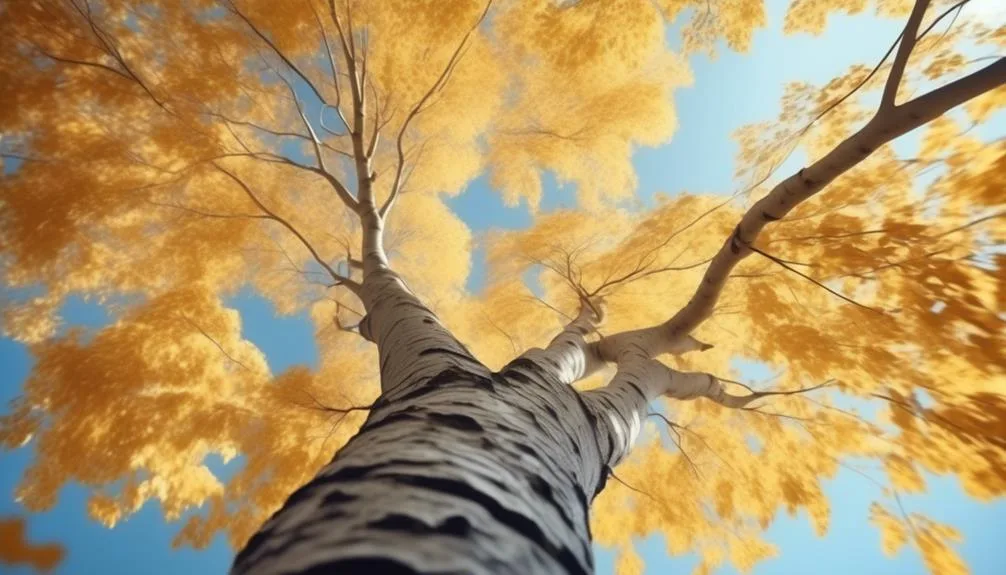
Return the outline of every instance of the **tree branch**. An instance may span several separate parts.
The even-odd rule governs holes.
[[[604,364],[583,337],[595,329],[604,319],[603,301],[599,298],[593,301],[585,297],[580,298],[580,311],[548,345],[545,349],[533,348],[524,353],[521,357],[529,359],[545,366],[553,367],[560,381],[571,384],[596,370]]]
[[[769,193],[750,208],[713,258],[694,294],[687,304],[663,324],[629,333],[650,342],[648,349],[660,349],[655,341],[675,342],[683,339],[711,315],[721,292],[734,267],[753,252],[750,248],[764,227],[783,218],[798,205],[820,191],[837,178],[861,162],[882,145],[938,117],[949,110],[1006,82],[1006,59],[1000,58],[995,63],[893,108],[880,111],[864,126],[817,161],[777,184]],[[601,348],[601,357],[606,361],[617,361],[622,347],[610,342]],[[601,340],[600,345],[623,334],[618,334]]]
[[[294,235],[310,253],[317,263],[330,275],[337,285],[343,285],[359,297],[362,286],[353,280],[338,273],[321,257],[312,245],[290,222],[278,215],[263,204],[246,183],[236,175],[222,167],[216,162],[212,163],[217,169],[239,185],[246,194],[258,208],[272,220],[280,224]]]
[[[70,0],[69,4],[84,18],[93,35],[100,45],[100,49],[117,62],[125,72],[118,75],[129,78],[137,84],[156,105],[166,112],[172,114],[164,102],[155,95],[150,88],[129,65],[122,54],[118,49],[111,35],[95,22],[89,0],[83,0],[84,8],[79,7],[76,0]],[[114,72],[112,68],[102,65],[98,66]]]
[[[35,49],[44,56],[54,61],[66,64],[90,67],[110,72],[126,80],[133,81],[133,78],[127,74],[110,66],[100,63],[74,59],[66,57],[61,57],[46,51],[40,47],[35,46]]]
[[[899,46],[884,88],[879,107],[882,112],[895,108],[895,101],[902,77],[910,55],[917,41],[917,33],[923,17],[929,4],[929,0],[916,0],[900,39]]]
[[[181,314],[182,319],[189,325],[196,330],[207,339],[230,361],[250,373],[254,373],[254,371],[245,364],[228,353],[224,347],[215,338],[210,335],[199,325],[185,314]]]
[[[314,3],[309,3],[322,37],[331,71],[332,75],[332,82],[335,89],[336,97],[335,103],[331,106],[335,109],[340,119],[348,131],[349,124],[345,117],[341,108],[341,89],[339,81],[338,69],[328,34],[320,17],[314,7]],[[331,133],[336,133],[326,127],[322,118],[320,122],[322,128]]]
[[[324,105],[328,105],[327,100],[321,92],[307,75],[279,49],[279,47],[262,32],[245,14],[240,11],[232,0],[224,0],[226,4],[230,7],[230,11],[236,15],[251,29],[253,33],[274,52],[286,66],[302,79],[315,95]]]
[[[397,135],[396,143],[397,161],[394,180],[388,197],[381,207],[379,213],[380,217],[384,218],[395,202],[400,192],[405,160],[403,144],[406,132],[413,119],[423,111],[424,107],[432,96],[443,89],[446,85],[451,73],[460,60],[470,37],[485,19],[492,5],[493,0],[489,0],[476,22],[466,33],[449,59],[447,64],[433,84],[408,113]]]
[[[217,118],[230,125],[247,127],[279,138],[288,137],[311,141],[311,138],[301,133],[275,130],[250,121],[235,120],[223,114],[215,112],[207,112],[206,115]],[[319,145],[332,152],[348,158],[352,158],[351,154],[328,143],[321,141]]]
[[[835,296],[845,301],[863,309],[877,313],[884,314],[883,310],[864,305],[845,295],[829,287],[820,281],[792,267],[795,262],[789,262],[763,251],[757,247],[748,245],[748,248],[773,262],[787,270],[807,280]],[[807,264],[796,264],[799,265],[809,265]]]

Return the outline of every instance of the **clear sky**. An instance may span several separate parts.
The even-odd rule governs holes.
[[[785,82],[796,80],[824,82],[852,63],[874,63],[900,31],[898,23],[865,17],[833,17],[824,38],[781,36],[783,1],[769,0],[769,29],[756,34],[752,52],[742,56],[724,52],[714,62],[702,57],[692,58],[695,85],[675,94],[679,127],[670,145],[638,151],[634,159],[639,178],[638,195],[646,200],[656,192],[675,193],[683,191],[729,193],[737,186],[732,180],[734,146],[729,134],[742,124],[774,118]],[[68,486],[52,511],[29,516],[29,537],[35,541],[59,541],[68,547],[68,557],[57,572],[75,575],[151,573],[225,573],[233,554],[220,536],[207,551],[171,550],[170,542],[179,525],[164,523],[155,504],[147,504],[140,512],[110,531],[86,518],[86,491],[78,486]],[[892,561],[881,554],[878,532],[866,522],[868,503],[881,497],[878,486],[846,469],[826,486],[833,507],[830,533],[817,539],[805,517],[787,518],[784,513],[769,530],[769,538],[780,547],[781,557],[760,564],[755,574],[921,574],[926,572],[917,553],[905,550]],[[1006,501],[984,505],[964,497],[954,479],[929,477],[929,494],[903,498],[905,507],[958,527],[966,538],[959,548],[976,575],[1006,574]],[[317,364],[311,324],[305,316],[277,317],[268,302],[246,291],[229,303],[242,312],[244,335],[264,351],[275,374],[294,364]],[[526,208],[506,208],[481,177],[448,204],[477,232],[495,228],[518,228],[528,226],[532,219]],[[16,395],[30,368],[31,356],[23,345],[0,338],[0,406]],[[17,479],[33,455],[31,447],[0,454],[0,516],[24,512],[12,498]],[[697,561],[691,556],[668,558],[659,536],[639,542],[649,574],[689,573]],[[110,319],[99,305],[73,299],[64,309],[67,324],[98,328]],[[543,210],[575,206],[575,191],[548,178]],[[484,254],[476,249],[469,288],[477,292],[485,282]],[[599,549],[599,574],[612,572],[612,554]],[[760,379],[765,368],[748,361],[742,370],[749,379]],[[239,461],[223,466],[219,459],[210,459],[211,468],[226,475]],[[976,6],[987,10],[1001,0],[977,0]],[[0,566],[1,573],[28,573]]]

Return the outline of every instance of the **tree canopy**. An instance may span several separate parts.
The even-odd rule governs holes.
[[[676,194],[642,209],[635,204],[634,150],[666,143],[675,131],[674,90],[692,82],[685,54],[747,49],[766,17],[762,0],[399,1],[303,0],[282,5],[264,0],[37,0],[0,3],[0,242],[5,334],[28,344],[36,362],[21,394],[0,419],[0,443],[11,449],[33,444],[37,454],[16,495],[30,511],[48,508],[68,481],[91,488],[90,514],[109,527],[156,499],[169,521],[202,507],[181,526],[176,543],[203,547],[220,531],[237,547],[354,432],[378,391],[376,351],[353,330],[361,314],[353,288],[362,234],[353,210],[359,178],[368,179],[387,222],[386,244],[394,267],[483,362],[498,368],[520,350],[548,341],[584,299],[605,301],[603,334],[655,325],[684,306],[750,206],[770,193],[793,157],[815,162],[865,125],[880,102],[906,101],[988,65],[1006,45],[1006,30],[954,19],[964,2],[933,2],[922,18],[911,54],[881,54],[822,85],[787,85],[778,120],[737,130],[736,192],[730,195]],[[1006,285],[1004,277],[1006,142],[981,130],[1006,104],[1006,86],[1001,85],[923,126],[919,145],[885,144],[761,233],[723,287],[711,316],[693,334],[713,347],[698,354],[661,358],[677,369],[714,373],[737,393],[764,393],[738,410],[707,400],[666,400],[648,433],[595,504],[593,532],[599,544],[617,547],[625,573],[641,569],[631,538],[661,532],[671,553],[699,552],[703,573],[729,562],[744,571],[776,552],[762,535],[780,512],[807,511],[818,534],[828,530],[830,506],[821,485],[854,459],[880,463],[884,493],[870,511],[887,553],[915,545],[934,574],[964,573],[954,528],[898,509],[898,494],[925,491],[924,473],[957,476],[970,496],[989,501],[1006,493]],[[242,336],[240,315],[226,301],[246,287],[266,297],[284,314],[308,312],[316,325],[321,365],[272,373],[261,350]],[[530,228],[485,237],[489,283],[480,295],[464,290],[475,238],[444,202],[483,173],[508,204],[526,203],[536,215]],[[914,2],[794,0],[786,16],[786,32],[820,34],[831,14],[875,10],[881,17],[908,19]],[[115,321],[93,333],[60,329],[59,308],[75,294],[114,308]],[[537,214],[546,172],[576,188],[578,209]],[[730,362],[738,357],[765,362],[776,375],[756,390],[745,390]],[[245,460],[235,476],[223,482],[204,463],[211,452]],[[683,54],[670,49],[666,36],[672,22],[680,32]],[[899,64],[904,77],[891,95],[885,80]],[[610,370],[577,385],[600,386]]]

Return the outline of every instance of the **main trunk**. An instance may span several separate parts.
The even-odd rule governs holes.
[[[606,459],[596,438],[593,411],[574,390],[554,376],[552,368],[521,357],[496,374],[443,356],[443,370],[420,381],[406,382],[379,398],[362,429],[313,480],[295,492],[235,559],[234,573],[593,573],[588,520],[590,502],[604,484]]]

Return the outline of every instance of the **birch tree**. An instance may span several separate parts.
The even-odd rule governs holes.
[[[632,149],[666,142],[674,130],[672,92],[691,81],[685,60],[666,46],[665,27],[680,18],[685,51],[746,50],[765,17],[761,2],[498,2],[222,1],[42,0],[0,4],[0,131],[6,168],[0,185],[6,333],[30,345],[36,362],[21,394],[0,421],[0,437],[8,449],[34,444],[37,455],[16,496],[30,509],[47,509],[67,481],[91,487],[91,516],[110,526],[157,499],[168,521],[187,515],[176,543],[203,546],[221,531],[238,550],[233,573],[592,573],[592,541],[620,549],[620,571],[640,570],[631,537],[662,532],[672,553],[698,552],[704,572],[728,562],[744,570],[775,553],[761,535],[781,510],[806,509],[818,534],[827,531],[829,504],[820,485],[854,457],[877,461],[883,468],[872,514],[890,554],[909,544],[919,549],[933,573],[962,573],[952,528],[896,507],[898,494],[925,490],[924,472],[957,475],[970,495],[988,500],[1006,492],[1002,188],[1006,180],[1006,148],[981,129],[1006,102],[1003,30],[953,19],[965,2],[879,2],[877,13],[905,21],[889,52],[821,86],[789,85],[778,122],[740,129],[737,175],[746,185],[732,197],[677,194],[645,212],[623,207],[634,191]],[[576,187],[580,210],[537,215],[532,228],[487,237],[490,284],[480,296],[464,293],[473,236],[442,201],[485,172],[507,202],[538,208],[545,171]],[[273,373],[226,300],[248,285],[288,314],[308,310],[317,327],[321,367]],[[70,295],[93,297],[116,311],[116,320],[95,332],[59,331],[59,308]],[[866,3],[795,2],[786,18],[790,31],[820,32],[832,10],[861,11]],[[730,362],[738,356],[766,362],[778,375],[756,388],[739,382]],[[224,483],[203,463],[209,453],[244,457],[241,471]],[[918,128],[922,143],[910,158],[891,142]],[[793,152],[807,156],[806,166],[779,178],[778,169]],[[875,419],[856,412],[861,405],[876,406]]]

